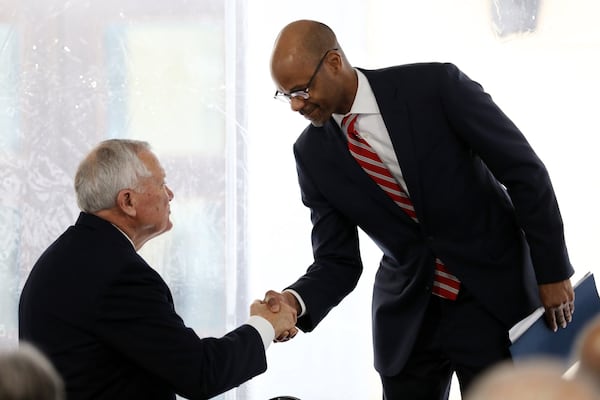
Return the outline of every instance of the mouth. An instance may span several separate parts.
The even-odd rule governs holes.
[[[309,110],[305,110],[303,109],[298,112],[305,118],[309,120],[311,119],[311,116],[316,109],[316,107]]]

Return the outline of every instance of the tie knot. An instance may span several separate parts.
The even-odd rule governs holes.
[[[345,128],[348,134],[352,134],[353,135],[358,136],[358,133],[355,127],[356,122],[358,117],[358,114],[347,114],[342,120],[342,128]]]

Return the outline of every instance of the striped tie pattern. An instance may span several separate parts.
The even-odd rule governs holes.
[[[364,170],[384,191],[387,195],[411,217],[415,222],[419,222],[413,205],[405,190],[401,187],[391,174],[387,167],[383,163],[380,158],[364,138],[361,137],[356,129],[356,122],[358,118],[358,114],[349,114],[342,119],[342,127],[346,129],[348,140],[348,145],[350,153]],[[456,300],[460,287],[460,282],[455,276],[448,272],[443,262],[437,257],[435,263],[434,280],[432,293],[437,296],[452,300]]]

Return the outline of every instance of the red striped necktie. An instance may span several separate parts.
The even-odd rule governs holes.
[[[419,222],[413,205],[405,190],[399,184],[377,154],[364,138],[360,136],[356,128],[356,122],[358,118],[358,114],[349,114],[342,119],[342,128],[345,128],[347,133],[349,151],[358,163],[365,171],[384,191],[387,195],[411,217],[415,222]],[[434,280],[432,293],[437,296],[452,300],[456,300],[460,287],[460,282],[455,276],[448,272],[443,262],[439,258],[435,258],[435,263]]]

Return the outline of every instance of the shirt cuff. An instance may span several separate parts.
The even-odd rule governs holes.
[[[246,323],[256,329],[261,337],[264,347],[265,352],[270,344],[274,341],[275,337],[275,332],[273,327],[269,321],[264,318],[260,316],[254,315],[255,316],[250,316]]]
[[[297,300],[301,308],[301,312],[297,315],[298,318],[306,314],[306,307],[301,297],[295,290],[291,289],[285,289],[284,292],[289,292],[294,295],[294,296]]]

